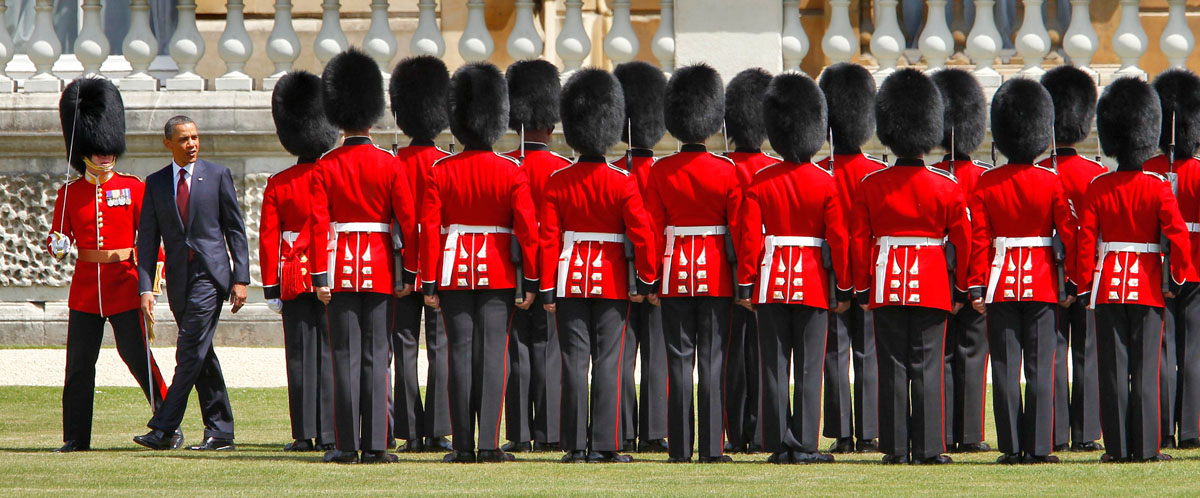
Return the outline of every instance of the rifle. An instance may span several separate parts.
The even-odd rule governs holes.
[[[1056,263],[1055,267],[1058,286],[1057,298],[1060,303],[1065,302],[1068,296],[1066,290],[1065,264],[1066,254],[1065,247],[1061,239],[1060,235],[1056,233],[1053,237],[1052,242],[1052,249],[1053,257]]]
[[[1169,241],[1165,235],[1160,233],[1160,246],[1162,253],[1162,280],[1161,285],[1164,295],[1170,292],[1173,284],[1171,275],[1170,250]],[[1167,179],[1169,181],[1172,194],[1177,196],[1178,182],[1178,176],[1174,171],[1176,120],[1176,116],[1173,111],[1171,119],[1171,140],[1168,146],[1167,155],[1168,166]]]

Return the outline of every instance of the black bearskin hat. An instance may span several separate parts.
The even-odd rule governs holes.
[[[721,131],[724,114],[724,86],[720,75],[713,67],[700,63],[677,69],[667,83],[664,111],[666,128],[676,138],[684,143],[702,143],[709,137]]]
[[[339,136],[339,130],[327,121],[322,104],[322,83],[320,77],[306,71],[300,70],[287,73],[276,83],[272,95],[272,115],[276,129],[276,133],[283,147],[290,153],[306,161],[315,160],[335,146]]]
[[[897,71],[887,78],[880,87],[875,99],[877,136],[883,145],[891,149],[897,156],[911,158],[927,153],[940,143],[943,135],[943,104],[938,90],[930,78],[917,69],[905,68]]]
[[[485,62],[477,62],[462,66],[454,74],[451,80],[450,107],[450,126],[452,133],[466,148],[491,148],[505,133],[509,112],[507,86],[504,76],[496,66]]]
[[[86,169],[83,158],[93,155],[123,155],[126,149],[125,138],[125,121],[123,101],[119,91],[110,80],[97,78],[80,78],[71,82],[61,95],[59,105],[60,120],[71,166],[82,175]]]
[[[583,155],[602,155],[611,147],[619,142],[625,116],[625,103],[621,85],[617,79],[610,73],[601,69],[589,69],[578,70],[567,82],[562,92],[561,105],[563,120],[563,131],[567,144]]]
[[[509,115],[508,128],[519,133],[523,126],[525,130],[535,130],[552,129],[560,120],[559,103],[561,88],[558,67],[545,60],[536,59],[518,61],[509,66],[505,75],[508,87],[509,103]]]
[[[1153,85],[1160,98],[1162,113],[1162,122],[1159,147],[1164,153],[1168,152],[1174,133],[1175,157],[1187,157],[1193,155],[1200,144],[1200,77],[1185,69],[1172,69],[1162,73],[1154,80]]]
[[[828,116],[828,124],[833,134],[834,149],[857,149],[867,142],[875,131],[876,123],[874,100],[876,92],[876,85],[873,77],[867,69],[857,64],[849,63],[838,63],[824,69],[819,78],[819,84],[827,102]]]
[[[1149,84],[1136,78],[1124,77],[1114,81],[1107,86],[1097,104],[1097,128],[1102,149],[1105,155],[1116,158],[1120,167],[1126,169],[1138,169],[1147,160],[1154,155],[1159,143],[1159,138],[1162,121],[1162,112],[1157,93]]]
[[[1096,84],[1088,74],[1075,66],[1063,65],[1050,70],[1040,80],[1051,96],[1054,107],[1054,126],[1055,140],[1058,144],[1069,145],[1083,141],[1090,133],[1095,116],[1097,96]]]
[[[755,149],[759,149],[766,136],[762,113],[763,97],[772,80],[772,76],[762,68],[750,68],[739,73],[730,81],[725,94],[725,122],[729,138],[738,146]]]
[[[385,109],[383,81],[382,74],[375,60],[359,49],[352,47],[334,56],[326,65],[322,75],[324,83],[324,107],[328,120],[335,126],[342,130],[357,131],[369,128],[379,120]]]
[[[762,111],[766,134],[774,150],[786,160],[793,162],[808,162],[816,152],[820,150],[825,140],[827,128],[827,106],[825,97],[815,81],[802,73],[790,72],[779,75],[772,79],[766,91],[762,106]]]
[[[988,107],[982,88],[974,76],[965,70],[956,68],[946,68],[933,74],[931,78],[938,88],[944,105],[942,148],[949,152],[953,147],[955,153],[970,154],[976,150],[982,142],[986,132]]]
[[[1014,78],[1003,83],[995,93],[991,106],[991,121],[993,140],[997,150],[1013,163],[1031,164],[1045,151],[1051,146],[1053,133],[1053,106],[1050,95],[1041,84],[1034,80],[1023,78]]]
[[[389,94],[393,112],[400,130],[405,134],[415,139],[433,141],[448,125],[448,117],[447,104],[450,81],[449,71],[443,61],[436,57],[425,55],[404,58],[395,68],[390,79]]]
[[[662,138],[665,132],[664,111],[664,97],[667,81],[662,70],[646,62],[636,61],[619,64],[613,71],[614,76],[620,81],[624,95],[626,120],[621,139],[636,148],[653,148]],[[632,124],[632,130],[628,129]]]

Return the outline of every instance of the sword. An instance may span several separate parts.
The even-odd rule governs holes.
[[[521,249],[515,236],[512,237],[511,251],[512,259],[515,264],[516,277],[515,300],[517,304],[524,304],[524,279],[523,266],[521,256]],[[520,129],[519,163],[524,167],[525,153],[525,127],[522,122]]]
[[[1056,269],[1058,284],[1057,298],[1060,303],[1067,301],[1065,270],[1064,266],[1066,254],[1065,247],[1059,234],[1056,233],[1053,237],[1052,242],[1052,250],[1054,258],[1056,261]]]
[[[1177,175],[1174,171],[1175,141],[1176,114],[1172,111],[1171,124],[1171,140],[1167,150],[1168,170],[1167,177],[1173,195],[1177,195],[1177,190],[1178,186]],[[1160,233],[1160,246],[1162,249],[1162,290],[1164,294],[1170,292],[1173,283],[1170,270],[1171,266],[1169,257],[1170,251],[1169,241],[1165,235]]]

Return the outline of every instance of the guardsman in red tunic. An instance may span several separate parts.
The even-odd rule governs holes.
[[[1152,156],[1158,144],[1161,113],[1158,95],[1147,83],[1135,78],[1119,78],[1107,86],[1097,105],[1097,129],[1104,154],[1117,159],[1117,170],[1096,177],[1088,187],[1076,243],[1078,254],[1075,280],[1079,285],[1080,299],[1088,299],[1095,311],[1100,381],[1101,420],[1106,451],[1100,462],[1149,461],[1169,460],[1171,456],[1160,453],[1159,388],[1158,374],[1161,354],[1164,298],[1176,293],[1190,266],[1188,231],[1166,178],[1142,170],[1142,164]],[[1164,277],[1162,238],[1169,243],[1170,273]]]
[[[622,372],[636,366],[623,360],[630,300],[639,301],[650,292],[655,278],[654,228],[644,210],[635,179],[626,170],[609,164],[603,154],[618,141],[625,122],[625,107],[621,87],[614,75],[599,69],[584,69],[575,73],[567,82],[562,94],[563,131],[567,142],[580,156],[575,163],[552,174],[546,185],[540,230],[542,286],[540,290],[545,310],[556,313],[563,362],[562,429],[563,462],[629,462],[633,458],[619,453],[627,438],[623,435]],[[626,256],[626,241],[634,247],[633,259]],[[630,275],[630,262],[634,263],[636,275]],[[591,391],[589,400],[589,362],[591,374]]]
[[[559,450],[562,363],[554,317],[537,302],[528,309],[514,309],[509,348],[510,372],[505,402],[507,443],[501,449],[507,452]],[[545,196],[545,185],[553,172],[570,165],[570,160],[549,150],[548,144],[559,117],[560,78],[557,67],[548,61],[535,59],[515,62],[506,72],[509,96],[508,128],[521,135],[522,145],[518,149],[504,154],[519,161],[527,178],[538,221],[542,221],[541,211]]]
[[[947,449],[952,452],[974,452],[991,451],[990,446],[984,440],[984,409],[986,401],[988,351],[987,325],[984,316],[971,307],[964,307],[949,318],[945,348],[944,399],[946,417],[944,422]],[[943,160],[933,166],[953,175],[969,204],[970,197],[981,174],[989,169],[991,164],[972,160],[970,155],[976,150],[986,134],[987,120],[987,101],[977,79],[970,73],[962,69],[951,68],[933,74],[931,78],[938,87],[945,107],[943,129],[942,147],[947,153]]]
[[[1058,338],[1056,317],[1059,305],[1068,306],[1072,298],[1065,290],[1065,277],[1073,268],[1064,248],[1073,246],[1076,224],[1055,170],[1033,164],[1037,157],[1050,147],[1053,136],[1053,106],[1050,95],[1037,81],[1017,78],[1005,82],[994,95],[991,108],[991,124],[996,147],[1010,162],[983,173],[968,201],[972,217],[973,233],[969,286],[974,310],[982,314],[985,309],[993,370],[993,407],[1000,452],[999,463],[1057,463],[1059,458],[1050,454],[1054,449],[1054,371]],[[1025,385],[1025,397],[1021,396],[1022,379]]]
[[[1054,414],[1055,451],[1065,451],[1069,435],[1071,451],[1098,451],[1104,449],[1097,441],[1101,434],[1094,312],[1084,302],[1076,300],[1058,313],[1058,343],[1055,354],[1055,405]],[[1082,209],[1087,186],[1097,176],[1108,171],[1106,167],[1078,153],[1074,144],[1084,141],[1092,130],[1097,96],[1095,83],[1088,74],[1073,66],[1065,65],[1049,70],[1040,81],[1050,94],[1055,108],[1054,122],[1056,147],[1051,158],[1044,159],[1039,165],[1056,169],[1070,208],[1077,222]],[[1073,274],[1067,273],[1067,295],[1076,295],[1076,286]],[[1074,247],[1066,246],[1067,252],[1075,251]],[[1071,363],[1069,371],[1067,367],[1068,355]]]
[[[824,366],[824,419],[823,436],[836,440],[830,448],[830,453],[873,452],[878,450],[879,424],[877,352],[871,312],[863,310],[852,296],[852,304],[847,312],[830,315],[829,335]],[[852,201],[863,177],[887,166],[882,161],[862,153],[861,148],[874,134],[875,122],[874,101],[876,88],[873,76],[862,66],[850,63],[841,63],[825,68],[818,81],[827,102],[829,131],[832,135],[832,156],[818,161],[818,165],[833,172],[844,219],[849,223]],[[851,367],[854,373],[853,398],[849,376]],[[852,282],[848,278],[844,283],[849,287]]]
[[[746,227],[739,240],[737,303],[757,312],[763,394],[760,444],[771,453],[769,463],[832,463],[834,456],[819,452],[821,382],[830,311],[841,313],[849,308],[851,284],[838,284],[837,279],[849,280],[849,240],[834,174],[810,161],[826,139],[826,100],[815,82],[803,74],[787,73],[773,78],[762,102],[765,131],[775,149],[785,160],[756,172],[743,200],[740,213]],[[797,386],[794,400],[789,406],[790,378],[793,374]]]
[[[691,462],[693,439],[698,432],[699,461],[703,463],[731,462],[731,458],[723,453],[723,355],[730,324],[734,280],[729,243],[731,235],[739,233],[740,221],[736,216],[745,183],[732,160],[707,152],[703,141],[720,131],[724,112],[724,90],[720,75],[708,65],[700,64],[678,68],[667,84],[664,110],[667,130],[683,144],[680,152],[657,161],[650,172],[644,202],[653,221],[662,253],[661,303],[668,354],[669,382],[669,462]],[[698,370],[698,418],[693,409],[693,370]]]
[[[744,307],[734,306],[732,313],[732,322],[726,348],[724,383],[725,389],[725,419],[727,441],[724,448],[725,453],[757,453],[762,451],[761,442],[757,439],[760,404],[759,360],[757,324],[753,312]],[[761,146],[766,137],[762,114],[763,97],[773,77],[762,68],[752,68],[740,72],[730,82],[725,93],[725,121],[727,136],[735,145],[735,151],[725,153],[734,162],[747,188],[755,173],[780,161],[761,152]]]
[[[391,339],[394,359],[393,436],[408,440],[397,451],[448,451],[452,449],[446,437],[451,433],[447,387],[446,336],[438,311],[425,305],[421,293],[413,293],[406,297],[396,298]],[[393,113],[401,131],[412,139],[409,145],[396,150],[397,160],[403,168],[409,181],[415,206],[420,209],[426,179],[434,162],[448,155],[433,142],[448,125],[446,104],[449,88],[449,73],[443,61],[433,56],[416,56],[403,59],[392,73],[389,90]],[[418,374],[419,339],[424,322],[427,363],[426,393],[422,404]],[[410,251],[418,252],[415,245]]]
[[[293,441],[285,446],[284,451],[313,451],[319,448],[327,450],[334,447],[333,390],[333,370],[324,303],[319,302],[308,275],[311,233],[308,226],[311,208],[311,185],[317,159],[336,144],[340,132],[326,120],[321,99],[322,85],[320,77],[303,70],[287,74],[277,82],[272,95],[272,113],[277,135],[285,149],[298,157],[297,164],[271,176],[264,191],[260,221],[259,257],[264,294],[269,308],[282,314],[288,387],[289,411]]]
[[[309,259],[314,286],[320,299],[328,305],[329,333],[333,355],[336,449],[326,452],[325,461],[341,463],[395,463],[397,456],[387,452],[388,414],[389,317],[391,296],[403,297],[411,292],[416,270],[416,216],[407,174],[389,151],[373,145],[368,134],[371,126],[380,118],[384,110],[382,77],[376,62],[364,53],[353,48],[332,58],[324,70],[324,105],[329,121],[345,133],[343,145],[325,154],[317,163],[312,183],[311,245],[313,254]],[[397,267],[393,255],[404,247],[402,267]],[[393,220],[399,225],[399,238],[392,235]]]
[[[68,300],[67,356],[63,395],[63,446],[55,451],[60,453],[90,450],[95,368],[106,321],[112,324],[117,350],[154,409],[163,401],[167,388],[150,350],[139,309],[140,304],[134,246],[145,185],[139,178],[112,170],[118,157],[125,152],[125,125],[123,101],[118,90],[109,80],[84,78],[73,81],[64,91],[59,103],[60,115],[71,167],[81,175],[58,190],[47,248],[57,261],[64,259],[73,243],[78,249]],[[172,447],[182,447],[183,436],[178,430],[172,440]]]
[[[943,105],[935,84],[919,70],[902,68],[883,82],[876,98],[877,134],[882,144],[897,154],[896,164],[863,177],[852,208],[853,271],[861,305],[874,311],[874,329],[879,350],[881,448],[884,463],[950,464],[945,452],[942,403],[943,349],[948,313],[962,305],[957,300],[965,299],[970,230],[963,193],[950,174],[926,166],[922,157],[942,140]],[[956,246],[953,276],[948,271],[946,242]]]
[[[525,293],[517,307],[527,310],[533,303],[537,286],[537,222],[525,172],[516,160],[494,153],[491,146],[503,136],[508,120],[508,96],[505,78],[494,65],[474,62],[457,70],[451,80],[450,128],[465,150],[436,162],[426,183],[421,214],[421,258],[422,291],[427,304],[441,309],[448,337],[449,389],[454,451],[445,455],[443,462],[512,462],[514,455],[499,449],[501,415],[508,376],[508,331],[519,277]],[[512,252],[521,251],[524,275],[517,271]],[[476,455],[475,425],[478,421],[480,436]]]
[[[621,83],[625,104],[625,128],[620,139],[629,144],[625,155],[611,164],[631,172],[644,199],[649,172],[655,161],[653,149],[665,133],[663,110],[666,79],[661,69],[646,62],[634,61],[618,65],[612,73]],[[667,452],[667,368],[640,368],[640,379],[635,379],[635,369],[622,370],[622,418],[626,445],[637,438],[637,452]],[[640,357],[641,365],[667,365],[665,338],[662,329],[662,309],[644,300],[630,303],[630,314],[627,324],[623,363],[630,365],[635,364]]]
[[[1178,447],[1182,449],[1200,448],[1200,290],[1200,278],[1192,267],[1184,276],[1184,283],[1175,298],[1166,298],[1164,335],[1160,381],[1160,410],[1163,448],[1175,448],[1175,429],[1178,424]],[[1170,181],[1180,210],[1188,229],[1193,250],[1200,247],[1200,160],[1194,156],[1200,139],[1200,78],[1186,69],[1172,69],[1160,74],[1152,83],[1160,98],[1163,115],[1159,148],[1163,153],[1152,158],[1143,165],[1144,170],[1162,175]]]

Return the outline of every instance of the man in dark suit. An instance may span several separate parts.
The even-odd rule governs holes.
[[[137,243],[139,283],[141,308],[147,320],[153,323],[154,296],[151,289],[160,243],[165,247],[167,290],[170,306],[179,329],[174,377],[163,404],[148,424],[151,432],[133,439],[137,443],[151,449],[168,449],[171,436],[181,423],[191,390],[196,387],[205,427],[205,441],[189,450],[232,450],[234,433],[232,412],[219,362],[213,350],[212,341],[221,309],[221,302],[229,299],[234,314],[244,305],[249,277],[247,240],[242,216],[230,171],[222,166],[199,159],[199,135],[195,122],[186,116],[175,116],[166,122],[164,144],[173,155],[173,163],[147,177]]]

